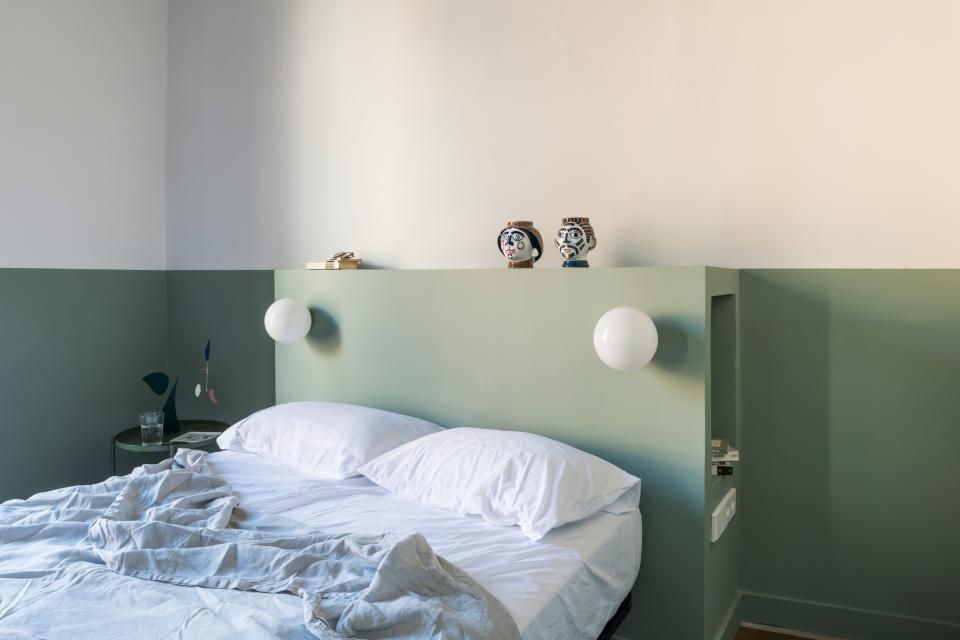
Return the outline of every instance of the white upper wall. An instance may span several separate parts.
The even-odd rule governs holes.
[[[532,218],[549,240],[564,215],[589,215],[600,238],[593,265],[710,264],[725,266],[960,266],[960,37],[960,4],[954,0],[726,0],[169,0],[136,0],[0,0],[0,266],[139,268],[298,268],[306,259],[354,248],[370,263],[391,267],[499,267],[496,234],[506,219]],[[543,266],[557,266],[561,260],[549,249]]]
[[[165,166],[166,0],[0,0],[0,267],[164,269],[166,263]]]
[[[531,218],[549,240],[563,215],[590,216],[600,243],[590,258],[594,265],[700,264],[764,267],[960,267],[960,3],[955,0],[729,0],[271,0],[170,0],[169,204],[169,263],[172,268],[300,268],[305,260],[351,248],[376,265],[392,267],[496,267],[503,264],[494,239],[506,219]],[[541,265],[558,266],[560,259],[550,249]]]

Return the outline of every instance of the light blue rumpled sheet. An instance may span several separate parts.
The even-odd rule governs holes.
[[[520,640],[517,626],[504,606],[462,571],[435,554],[420,534],[397,537],[373,535],[325,534],[279,518],[260,519],[241,510],[228,483],[207,474],[204,451],[180,450],[174,459],[138,468],[131,476],[38,494],[27,500],[15,500],[0,504],[0,636],[3,640],[137,638],[272,638],[375,639]],[[294,612],[302,608],[301,623]]]

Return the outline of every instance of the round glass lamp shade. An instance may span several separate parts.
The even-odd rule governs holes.
[[[651,318],[642,311],[631,307],[617,307],[606,312],[596,323],[593,338],[595,350],[600,359],[608,366],[617,370],[626,371],[642,367],[649,363],[655,355],[658,345],[658,332]]]
[[[291,298],[283,298],[270,305],[266,312],[264,319],[264,324],[267,332],[275,341],[286,344],[291,344],[303,339],[308,334],[312,322],[310,313],[306,306]]]

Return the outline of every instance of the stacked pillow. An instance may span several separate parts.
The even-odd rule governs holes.
[[[637,510],[640,496],[640,480],[600,458],[537,434],[487,429],[465,428],[446,429],[425,420],[371,408],[324,402],[303,402],[280,405],[254,414],[226,430],[217,441],[221,448],[254,453],[301,469],[328,480],[363,475],[391,492],[415,501],[465,515],[477,515],[496,525],[517,526],[532,540],[538,540],[554,528],[604,511],[616,514]]]

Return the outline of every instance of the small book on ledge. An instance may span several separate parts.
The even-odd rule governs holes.
[[[336,254],[327,260],[311,260],[306,263],[307,270],[344,270],[357,269],[363,260],[355,256],[353,252],[345,251]]]
[[[221,432],[188,432],[171,439],[169,442],[172,444],[176,443],[181,444],[193,444],[210,440],[219,436]]]

